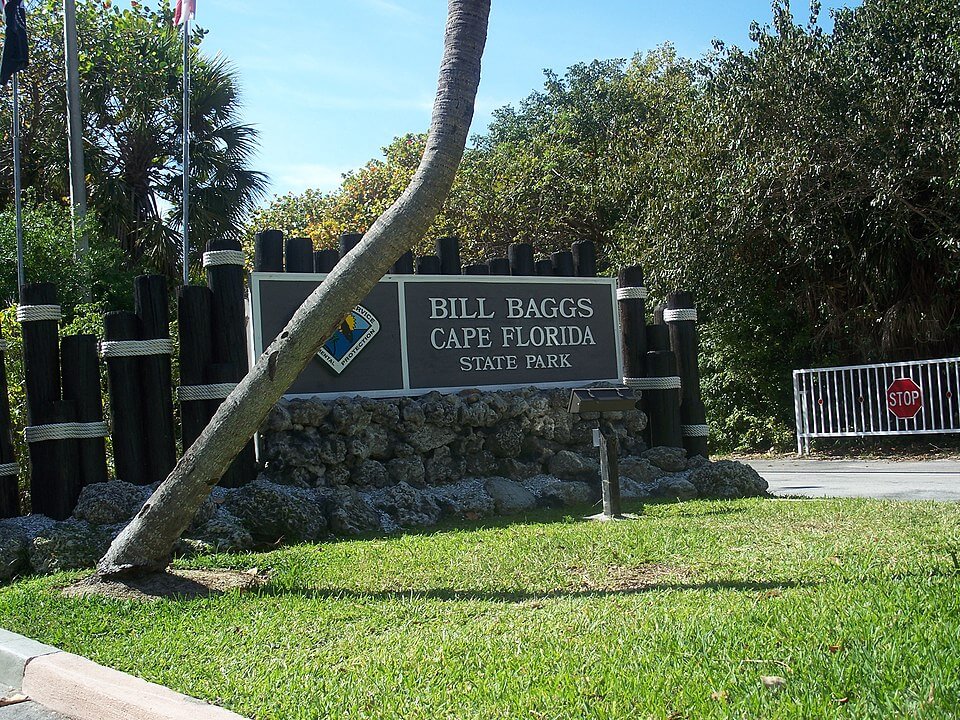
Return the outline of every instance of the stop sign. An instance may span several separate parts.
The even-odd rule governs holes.
[[[918,414],[922,407],[923,393],[919,385],[912,378],[898,378],[893,381],[886,390],[887,409],[898,418],[902,420],[912,419]]]

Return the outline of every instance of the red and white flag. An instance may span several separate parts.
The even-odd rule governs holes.
[[[196,7],[196,0],[177,0],[176,4],[174,20],[174,25],[181,25],[189,20],[191,20],[195,17]]]

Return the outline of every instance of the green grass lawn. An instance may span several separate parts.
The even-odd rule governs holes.
[[[293,547],[262,554],[198,558],[184,565],[271,569],[271,581],[259,591],[200,599],[141,603],[96,598],[66,599],[57,592],[78,574],[28,579],[0,590],[0,625],[256,718],[781,718],[960,718],[960,578],[953,555],[960,549],[960,505],[941,503],[899,503],[856,500],[748,500],[647,506],[638,519],[612,523],[584,522],[557,514],[536,515],[514,523],[451,528],[426,534]],[[762,676],[779,676],[787,681],[776,690],[764,686]]]

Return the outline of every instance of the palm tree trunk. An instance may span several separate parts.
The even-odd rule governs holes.
[[[443,55],[427,146],[419,167],[405,192],[374,224],[361,241],[299,308],[289,323],[218,410],[204,431],[127,527],[118,536],[98,565],[99,577],[135,574],[164,569],[170,562],[173,546],[227,467],[255,433],[263,419],[344,318],[363,299],[401,254],[424,235],[447,197],[463,152],[472,119],[491,0],[449,0]]]

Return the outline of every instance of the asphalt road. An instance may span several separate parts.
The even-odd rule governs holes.
[[[779,496],[840,497],[866,497],[897,500],[935,500],[960,501],[960,460],[939,460],[919,462],[837,460],[798,460],[747,460],[768,482],[772,493]]]

